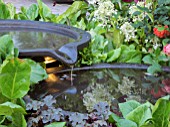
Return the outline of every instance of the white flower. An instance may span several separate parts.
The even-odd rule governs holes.
[[[139,1],[136,5],[134,3],[129,9],[129,14],[132,15],[137,11],[141,12],[141,14],[136,16],[133,16],[133,22],[138,21],[143,21],[147,14],[146,12],[142,12],[137,6],[141,7],[145,7],[146,8],[151,9],[152,5],[152,3],[147,3],[146,5],[146,2]]]
[[[100,22],[102,26],[106,26],[108,23],[109,21],[110,23],[110,18],[115,14],[116,15],[117,14],[117,10],[114,8],[114,4],[110,1],[107,1],[103,2],[101,5],[100,3],[98,7],[94,12],[94,19],[95,21],[99,21]]]
[[[136,31],[133,26],[130,26],[132,25],[128,22],[125,22],[120,28],[120,29],[123,33],[125,36],[125,42],[129,42],[131,39],[135,39],[136,38],[135,33]]]

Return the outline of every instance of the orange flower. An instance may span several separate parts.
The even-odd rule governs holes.
[[[165,25],[163,30],[159,31],[158,29],[162,27],[163,26],[158,26],[154,28],[153,29],[154,34],[160,38],[164,38],[168,36],[170,36],[170,31],[168,31],[168,27],[169,26]]]

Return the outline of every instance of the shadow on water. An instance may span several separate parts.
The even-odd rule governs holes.
[[[57,100],[56,107],[59,107],[65,110],[83,112],[91,111],[94,105],[95,104],[102,101],[107,101],[111,105],[116,101],[122,102],[126,100],[132,100],[130,99],[136,100],[140,102],[144,102],[148,100],[153,103],[160,97],[165,95],[170,94],[170,73],[164,72],[160,73],[156,75],[148,75],[144,69],[131,69],[111,68],[83,70],[79,70],[75,68],[73,72],[67,71],[60,71],[53,73],[50,72],[48,79],[45,80],[36,85],[32,92],[29,93],[32,99],[40,99],[50,94],[54,96]],[[47,71],[51,68],[48,68],[47,70]]]

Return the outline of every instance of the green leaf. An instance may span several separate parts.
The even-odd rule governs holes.
[[[9,4],[6,4],[9,10],[10,14],[10,19],[14,19],[16,13],[16,9],[14,5],[11,3],[7,3]]]
[[[161,72],[162,70],[161,66],[157,63],[155,62],[150,66],[148,67],[147,72],[151,74],[153,74],[157,72]]]
[[[131,100],[123,103],[119,103],[119,108],[124,118],[132,111],[138,107],[139,105],[140,107],[140,103],[134,100]]]
[[[119,121],[120,118],[115,114],[113,112],[109,117],[108,121],[111,123],[115,123],[113,122],[117,121],[115,122]]]
[[[12,124],[7,127],[27,127],[27,124],[23,114],[19,112],[15,113],[13,113],[12,116]]]
[[[0,3],[0,19],[10,19],[10,12],[7,5],[3,3]]]
[[[139,127],[145,124],[146,121],[152,118],[151,108],[150,110],[151,104],[150,103],[147,103],[143,104],[139,106],[132,111],[128,114],[126,115],[126,119],[130,120],[136,123]]]
[[[121,48],[117,48],[119,49],[112,50],[109,52],[108,53],[107,58],[107,62],[112,62],[116,60],[116,58],[117,60],[121,53]]]
[[[124,126],[129,127],[138,127],[136,123],[132,121],[125,119],[119,119],[116,124],[117,126],[118,127],[126,127]]]
[[[54,16],[53,15],[50,8],[48,6],[41,1],[43,0],[37,0],[39,11],[39,13],[43,21],[48,21],[51,19],[49,18],[53,18],[50,16]]]
[[[0,93],[0,104],[5,102],[8,101],[9,101],[9,99],[2,95],[1,91]]]
[[[79,10],[84,11],[82,10],[88,7],[86,6],[88,6],[86,2],[82,1],[75,1],[65,12],[57,17],[56,22],[58,23],[63,22],[61,21],[67,19],[67,17],[70,17],[68,16],[73,15],[74,18],[74,16]]]
[[[5,116],[0,116],[0,123],[1,125],[4,121],[5,120]]]
[[[31,84],[35,84],[42,80],[46,79],[48,76],[44,68],[38,63],[37,63],[34,61],[30,59],[25,59],[23,60],[31,66],[31,73],[30,82]]]
[[[124,40],[124,35],[120,33],[122,32],[118,29],[115,29],[113,33],[113,44],[116,48],[120,47]]]
[[[143,57],[142,61],[146,64],[152,64],[153,63],[153,59],[152,59],[151,55],[147,55]]]
[[[153,112],[152,116],[153,114],[153,119],[155,123],[155,127],[168,127],[170,116],[170,103],[169,99],[160,98],[156,103],[153,108]]]
[[[16,58],[14,59],[9,61],[2,69],[0,76],[0,88],[3,95],[10,99],[13,99],[20,98],[26,95],[29,90],[30,82],[30,78],[31,68],[27,63],[22,60]]]
[[[53,123],[52,123],[48,125],[44,126],[47,127],[65,127],[66,122],[55,122]]]
[[[38,17],[38,13],[39,9],[37,5],[36,4],[32,4],[26,11],[27,16],[29,19],[30,20],[34,20]]]
[[[1,65],[3,61],[8,58],[9,59],[13,58],[14,56],[14,45],[12,39],[9,35],[5,35],[1,37],[0,38],[0,46],[1,44],[0,49],[0,63]]]
[[[141,63],[142,55],[142,53],[141,52],[134,49],[127,47],[129,46],[122,45],[121,48],[121,54],[117,61],[123,63]]]
[[[25,109],[18,105],[11,102],[6,102],[2,104],[0,104],[0,115],[10,116],[14,113],[17,113],[26,114]]]

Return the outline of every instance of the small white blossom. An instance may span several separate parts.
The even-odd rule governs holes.
[[[102,26],[106,26],[108,23],[109,21],[110,23],[110,18],[115,14],[116,15],[117,14],[117,10],[114,8],[114,4],[110,1],[105,1],[107,2],[103,2],[101,5],[100,3],[98,7],[94,12],[94,19],[95,21],[99,21],[100,22]]]
[[[142,12],[137,6],[141,7],[145,7],[149,9],[151,9],[152,5],[152,3],[147,3],[146,5],[146,2],[139,1],[136,5],[134,3],[129,9],[129,14],[132,15],[135,13],[133,12],[140,11],[141,13],[142,14],[135,16],[133,16],[133,22],[138,21],[143,21],[146,15],[146,12]]]
[[[125,22],[120,28],[123,33],[125,36],[125,42],[129,42],[131,39],[135,39],[136,38],[135,34],[136,30],[134,28],[129,22]]]

